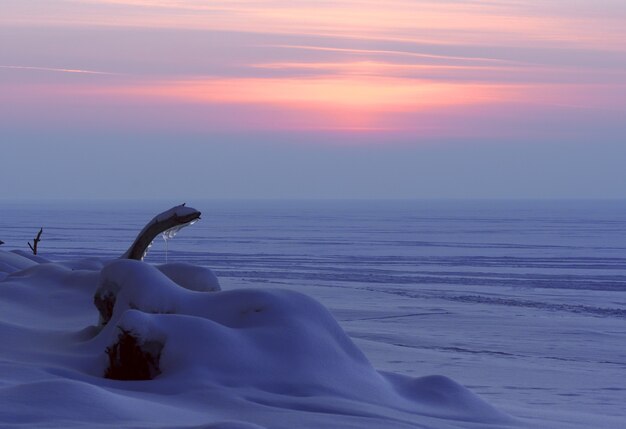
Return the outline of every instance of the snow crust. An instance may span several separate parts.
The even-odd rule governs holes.
[[[134,260],[101,261],[92,259],[62,264],[36,261],[16,253],[0,251],[0,339],[3,345],[0,357],[0,427],[197,427],[221,429],[296,428],[482,428],[535,427],[527,422],[504,414],[452,379],[439,375],[414,378],[376,370],[324,306],[302,293],[281,289],[238,289],[221,291],[216,276],[208,269],[180,263],[157,266]],[[106,350],[116,342],[122,329],[133,333],[142,343],[159,342],[163,347],[159,362],[161,373],[151,381],[120,381],[103,378],[108,364]],[[101,326],[93,299],[97,293],[115,296],[111,319]],[[575,422],[548,427],[578,427]]]

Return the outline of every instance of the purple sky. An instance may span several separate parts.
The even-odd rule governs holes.
[[[0,194],[8,198],[226,198],[626,198],[626,76],[626,2],[619,0],[350,1],[66,0],[3,0],[0,4]]]

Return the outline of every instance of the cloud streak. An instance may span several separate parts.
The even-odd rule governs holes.
[[[133,126],[149,128],[175,117],[181,127],[209,132],[202,112],[214,114],[221,107],[238,119],[207,123],[232,130],[285,129],[406,130],[407,139],[415,129],[443,135],[489,135],[490,117],[506,111],[520,123],[537,121],[536,111],[543,111],[543,120],[568,127],[565,111],[577,110],[618,112],[625,107],[619,97],[626,82],[626,31],[620,23],[626,16],[626,9],[613,0],[600,0],[599,4],[575,0],[458,1],[392,0],[388,2],[311,0],[286,1],[272,0],[210,1],[160,0],[33,0],[27,5],[22,0],[5,0],[0,18],[0,38],[15,41],[2,47],[6,80],[0,89],[27,113],[16,121],[30,121],[28,104],[40,104],[52,110],[88,104],[94,122],[115,116],[117,106],[150,106],[150,114],[135,113]],[[81,74],[104,76],[86,85],[72,76]],[[184,106],[189,120],[171,110],[170,106]],[[51,72],[39,77],[37,73],[11,74],[7,72]],[[486,130],[460,119],[464,115]],[[589,129],[596,129],[593,117],[589,119]],[[524,131],[511,129],[508,136]]]
[[[125,26],[160,28],[195,29],[286,34],[303,34],[368,39],[420,42],[428,41],[442,44],[458,44],[464,41],[472,44],[534,46],[539,43],[589,47],[608,46],[623,50],[623,41],[626,31],[622,25],[626,13],[616,0],[600,0],[592,4],[578,0],[549,0],[542,2],[527,0],[498,2],[488,1],[464,1],[392,0],[384,2],[358,1],[345,1],[341,2],[312,0],[286,1],[243,0],[239,1],[169,1],[107,0],[77,0],[62,3],[42,0],[36,0],[37,8],[20,0],[5,0],[7,12],[0,20],[8,25],[15,23],[55,24],[64,26],[79,25]]]
[[[346,48],[322,46],[300,45],[267,45],[268,48],[277,48],[292,49],[310,51],[334,52],[347,54],[366,55],[401,56],[414,58],[434,60],[456,61],[486,63],[511,64],[519,64],[522,62],[495,58],[490,58],[463,56],[442,55],[396,50]]]
[[[61,68],[48,67],[30,66],[8,65],[0,65],[0,69],[17,70],[36,71],[40,71],[60,73],[84,74],[101,75],[108,75],[119,76],[123,74],[119,73],[116,73],[99,71],[79,69]]]

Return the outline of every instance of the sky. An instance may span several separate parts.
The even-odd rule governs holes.
[[[0,5],[0,198],[292,198],[626,198],[626,2],[622,0],[345,0],[1,0]]]

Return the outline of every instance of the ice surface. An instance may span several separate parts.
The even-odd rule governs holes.
[[[215,268],[223,291],[281,288],[303,292],[324,304],[381,375],[404,374],[410,381],[442,373],[516,418],[513,427],[554,428],[624,428],[626,391],[623,385],[626,299],[626,246],[624,205],[595,202],[583,203],[482,203],[350,204],[271,205],[211,202],[211,222],[199,224],[192,233],[179,237],[169,259]],[[122,416],[125,402],[132,403],[131,414],[121,417],[125,425],[106,418],[102,426],[173,427],[245,427],[252,422],[260,427],[483,427],[485,422],[452,421],[450,408],[445,419],[419,414],[403,414],[356,400],[346,404],[338,397],[277,395],[252,387],[253,396],[238,386],[226,394],[223,386],[204,387],[164,398],[166,388],[143,392],[133,387],[156,382],[120,382],[89,378],[107,363],[102,349],[116,339],[114,335],[92,352],[95,359],[86,359],[83,342],[94,341],[98,316],[92,302],[106,258],[81,259],[86,255],[115,258],[158,205],[146,208],[121,209],[115,205],[88,206],[28,209],[0,207],[3,248],[20,247],[44,214],[51,225],[42,256],[63,262],[16,271],[0,285],[0,334],[8,347],[0,348],[0,387],[36,384],[43,380],[77,381],[96,387],[121,402],[117,412]],[[37,410],[23,397],[12,403],[44,421],[50,410]],[[160,240],[147,259],[159,263],[164,260]],[[89,408],[81,406],[77,426],[94,427],[85,423]],[[0,415],[12,406],[6,395],[0,398]],[[83,296],[78,290],[88,283],[90,291]],[[137,416],[134,406],[149,410]],[[437,383],[432,384],[449,390],[448,382]],[[240,413],[234,413],[236,395]]]

